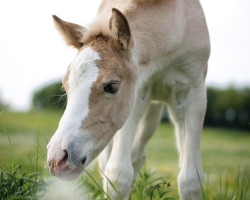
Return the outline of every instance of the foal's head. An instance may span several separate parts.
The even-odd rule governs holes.
[[[57,130],[48,145],[48,162],[50,170],[56,176],[67,178],[76,178],[80,173],[101,151],[107,144],[118,129],[120,129],[125,122],[134,103],[134,96],[135,92],[134,81],[135,74],[131,70],[130,54],[131,38],[129,26],[127,20],[117,9],[113,9],[107,30],[94,34],[90,34],[87,29],[81,26],[63,21],[54,15],[54,19],[57,26],[68,44],[72,45],[79,49],[78,53],[68,69],[63,81],[63,85],[67,94],[67,104],[66,109],[62,117]]]

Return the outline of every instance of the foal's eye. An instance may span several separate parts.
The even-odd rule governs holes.
[[[105,85],[104,86],[104,91],[110,94],[114,94],[117,93],[118,89],[119,90],[120,83],[117,81],[114,81],[110,82]]]

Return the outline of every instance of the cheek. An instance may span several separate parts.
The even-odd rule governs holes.
[[[126,87],[121,88],[123,89],[121,94],[119,96],[119,104],[117,104],[117,110],[122,110],[123,114],[124,115],[128,117],[128,116],[130,113],[132,108],[133,108],[135,100],[135,89],[132,85],[132,83],[128,84],[127,82]]]
[[[120,90],[116,97],[111,98],[107,98],[107,96],[102,93],[95,93],[95,95],[92,94],[90,97],[89,106],[89,113],[87,117],[82,121],[81,126],[81,130],[90,132],[93,137],[97,140],[102,140],[106,137],[108,138],[114,135],[116,131],[120,129],[123,125],[127,119],[130,113],[134,103],[134,93],[130,86],[130,88],[124,88]]]
[[[104,119],[108,119],[107,121],[108,125],[109,123],[110,129],[114,129],[116,131],[121,128],[127,119],[131,111],[131,110],[133,103],[133,98],[131,98],[131,96],[125,98],[122,94],[121,96],[120,96],[113,100],[108,101],[102,108],[102,118]]]
[[[88,117],[82,121],[81,129],[85,131],[86,131],[90,132],[93,137],[98,141],[99,140],[105,140],[106,138],[110,138],[120,127],[121,119],[120,121],[121,115],[120,117],[121,112],[117,110],[117,106],[113,101],[109,100],[108,101],[102,100],[104,101],[99,101],[94,107],[90,108],[90,111]]]
[[[133,103],[133,97],[132,99],[130,95],[129,97],[125,98],[123,97],[122,96],[116,104],[112,105],[113,113],[113,120],[116,121],[117,126],[120,128],[124,124],[128,117],[131,112],[132,107]]]

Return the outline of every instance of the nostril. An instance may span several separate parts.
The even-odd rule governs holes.
[[[56,168],[63,169],[65,169],[68,165],[69,164],[68,161],[68,152],[65,150],[63,150],[65,155],[64,155],[62,159],[56,163]]]
[[[66,150],[62,150],[65,152],[65,156],[63,157],[62,161],[67,161],[68,159],[68,152]]]
[[[84,165],[87,159],[87,157],[85,155],[81,161],[81,164]]]

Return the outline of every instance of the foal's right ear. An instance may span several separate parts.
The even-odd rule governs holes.
[[[128,47],[131,41],[131,34],[128,22],[126,18],[118,9],[114,8],[112,10],[112,15],[109,22],[109,27],[114,37],[119,44],[122,48],[124,50],[126,50]]]
[[[80,48],[83,46],[83,38],[85,31],[86,33],[86,28],[82,26],[68,22],[64,21],[55,15],[53,15],[53,18],[56,26],[59,31],[62,35],[64,39],[68,45],[72,45],[77,48],[79,49]]]

